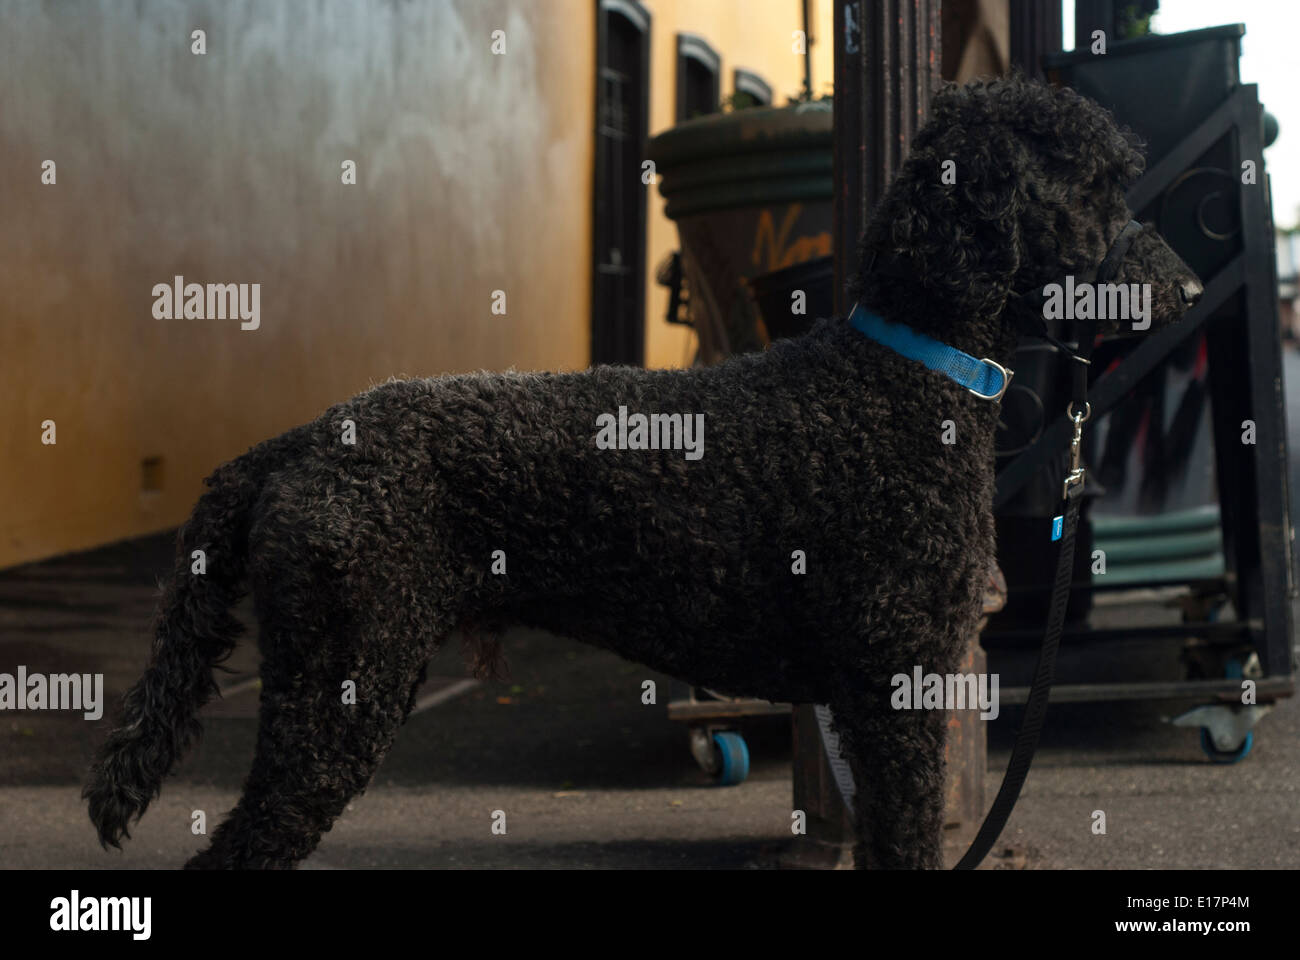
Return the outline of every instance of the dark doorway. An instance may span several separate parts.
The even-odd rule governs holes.
[[[677,37],[676,118],[678,122],[718,112],[720,108],[720,79],[721,57],[703,38],[687,33],[679,33]]]
[[[598,0],[595,172],[593,190],[593,235],[592,364],[644,364],[644,328],[646,236],[646,191],[641,170],[648,133],[650,15],[636,0]]]

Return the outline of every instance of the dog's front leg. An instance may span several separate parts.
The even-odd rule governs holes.
[[[891,704],[892,687],[878,678],[831,703],[844,757],[851,764],[857,789],[854,813],[858,839],[855,848],[855,867],[859,869],[941,869],[943,865],[942,835],[945,801],[945,769],[946,711],[895,709]]]

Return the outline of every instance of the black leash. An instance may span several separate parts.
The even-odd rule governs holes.
[[[1092,409],[1088,401],[1089,368],[1096,337],[1096,319],[1075,321],[1076,349],[1064,348],[1072,360],[1072,398],[1065,411],[1073,429],[1070,445],[1070,467],[1063,484],[1064,515],[1052,521],[1061,526],[1059,553],[1046,630],[1036,666],[1022,723],[1000,789],[972,844],[956,866],[957,870],[973,870],[982,862],[997,841],[1015,805],[1028,774],[1044,724],[1072,584],[1078,519],[1083,497],[1085,473],[1081,459],[1082,425],[1091,418]],[[1120,233],[1095,273],[1098,284],[1112,282],[1132,242],[1143,227],[1131,220]]]
[[[1078,449],[1087,410],[1086,399],[1082,411],[1072,403],[1071,419],[1075,426],[1072,448],[1072,470],[1064,482],[1065,514],[1058,520],[1063,526],[1046,633],[1036,666],[1024,716],[1007,769],[995,800],[970,847],[954,869],[961,870],[975,869],[990,851],[1000,835],[1017,801],[1033,760],[1044,723],[1069,598],[1074,565],[1076,531],[1083,494],[1083,469],[1079,465]]]

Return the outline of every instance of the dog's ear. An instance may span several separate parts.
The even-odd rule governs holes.
[[[1026,190],[1027,149],[969,89],[951,87],[941,92],[933,101],[931,121],[918,133],[903,167],[875,211],[862,242],[863,267],[853,292],[872,308],[923,327],[927,318],[989,317],[999,315],[1021,262],[1020,219],[1029,197]]]

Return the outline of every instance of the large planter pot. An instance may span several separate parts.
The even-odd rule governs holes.
[[[699,337],[701,362],[713,363],[729,353],[764,348],[772,336],[760,317],[745,283],[751,278],[831,254],[832,230],[832,116],[829,103],[809,103],[785,108],[759,108],[703,117],[683,123],[650,140],[648,156],[654,161],[668,216],[677,223],[692,320]]]

